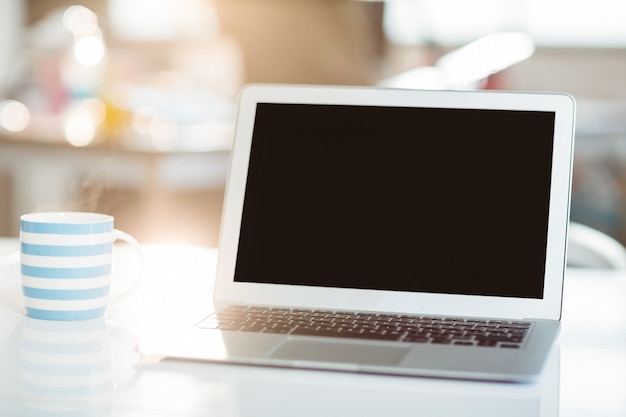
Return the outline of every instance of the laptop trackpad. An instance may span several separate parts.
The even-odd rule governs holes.
[[[336,340],[313,340],[287,339],[270,354],[270,357],[278,359],[309,361],[315,361],[349,363],[361,364],[384,365],[393,365],[399,363],[411,348],[407,346],[385,346],[373,344]]]

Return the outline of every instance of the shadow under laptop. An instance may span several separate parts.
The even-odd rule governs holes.
[[[523,417],[533,416],[550,417],[559,415],[559,349],[558,344],[553,350],[540,378],[533,383],[482,382],[426,378],[368,375],[328,371],[289,370],[267,367],[214,364],[169,360],[142,366],[139,370],[141,380],[151,380],[148,393],[145,386],[137,385],[117,395],[119,405],[150,393],[159,399],[159,415],[190,415],[189,402],[194,403],[193,410],[203,410],[204,415],[263,416],[379,416],[383,415],[406,416],[424,415],[435,416],[452,416],[467,415]]]

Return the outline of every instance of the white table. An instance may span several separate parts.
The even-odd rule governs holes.
[[[34,355],[30,344],[73,342],[76,332],[59,338],[57,333],[44,330],[35,321],[24,317],[20,290],[17,239],[0,239],[0,415],[70,415],[69,410],[79,410],[72,415],[141,417],[178,416],[416,416],[615,416],[626,417],[626,275],[607,271],[569,270],[566,279],[561,337],[540,380],[531,384],[506,384],[269,368],[175,361],[141,356],[135,349],[141,334],[172,329],[185,316],[197,317],[212,308],[209,302],[203,305],[198,301],[210,294],[216,258],[216,250],[186,246],[145,246],[145,279],[138,294],[109,308],[105,327],[84,336],[101,342],[106,348],[96,360],[105,361],[108,367],[93,366],[82,390],[68,394],[66,387],[76,385],[75,376],[59,375],[55,360],[82,364],[80,355],[60,355],[52,351]],[[137,262],[130,249],[116,245],[114,279],[120,282],[137,272]]]

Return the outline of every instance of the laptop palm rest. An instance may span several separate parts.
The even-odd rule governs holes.
[[[363,342],[312,340],[304,339],[287,339],[271,352],[270,357],[276,359],[299,361],[351,363],[366,365],[394,365],[400,363],[409,351],[411,349],[406,346],[385,346],[373,344],[363,344]]]

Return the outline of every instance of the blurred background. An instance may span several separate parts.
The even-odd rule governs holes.
[[[363,85],[383,85],[398,88],[433,88],[562,91],[574,95],[578,104],[572,220],[602,231],[626,244],[626,3],[621,0],[234,0],[0,0],[0,236],[18,236],[19,214],[47,210],[87,210],[115,215],[116,227],[132,234],[145,243],[167,242],[217,246],[236,97],[241,84],[252,82]]]

